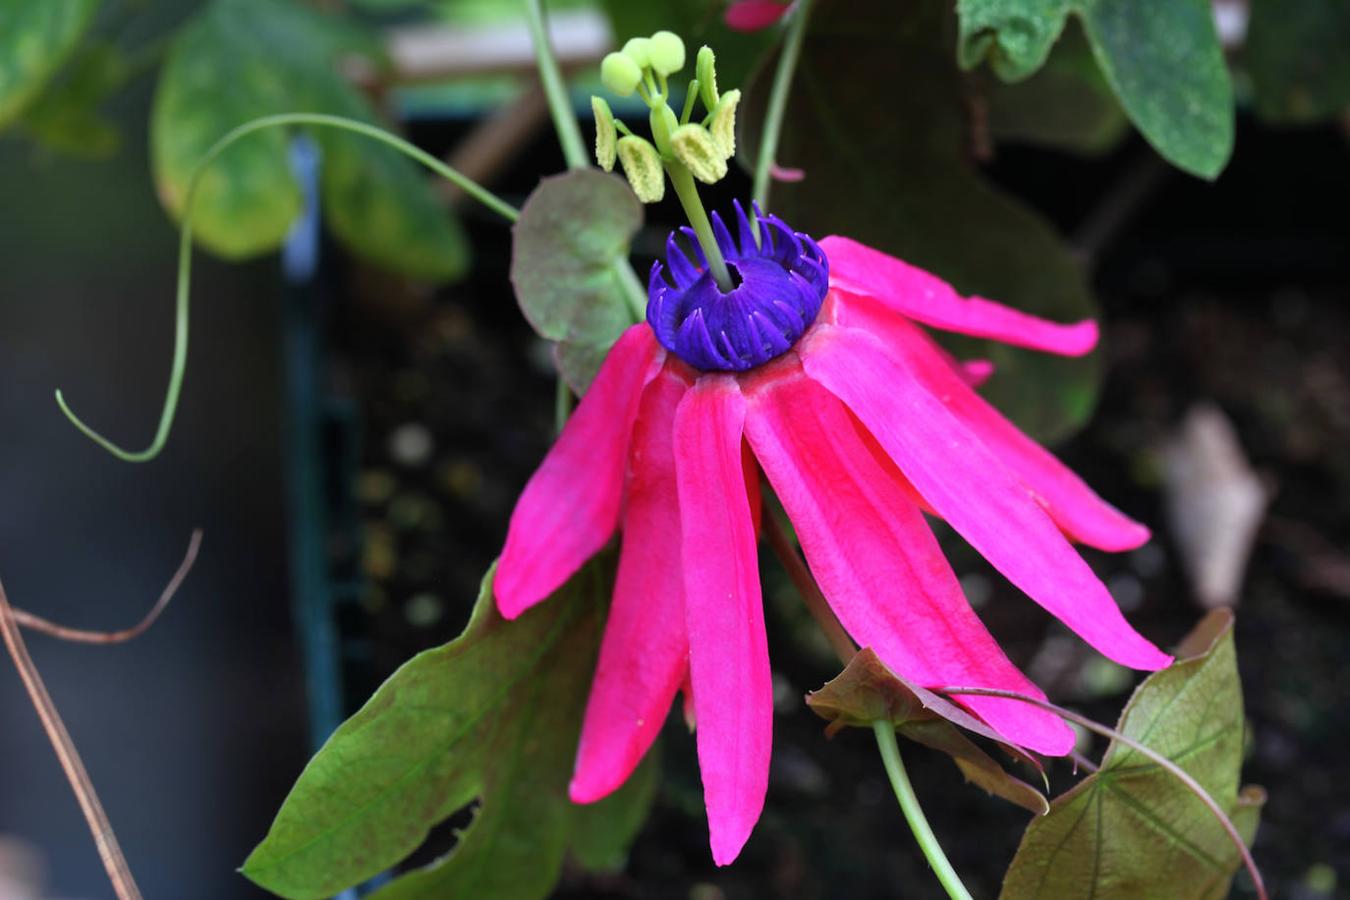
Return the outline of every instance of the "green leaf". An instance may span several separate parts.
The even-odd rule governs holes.
[[[957,730],[956,724],[1006,746],[1004,739],[975,717],[943,698],[901,678],[886,667],[871,648],[862,648],[849,662],[842,673],[805,699],[809,707],[828,722],[827,734],[832,735],[845,726],[870,727],[874,721],[888,721],[894,725],[898,733],[950,756],[967,779],[993,794],[1038,814],[1044,814],[1049,808],[1045,798],[1039,791],[1009,774],[991,758]]]
[[[1282,123],[1306,123],[1332,117],[1350,105],[1350,4],[1317,0],[1252,0],[1247,39],[1243,58],[1251,78],[1255,111],[1267,121]]]
[[[1234,105],[1231,85],[1209,0],[1171,0],[1165,3],[1141,3],[1136,0],[961,0],[958,57],[961,66],[971,69],[987,58],[1000,78],[1015,80],[1027,77],[1045,62],[1051,45],[1063,29],[1065,17],[1072,11],[1081,17],[1098,64],[1132,122],[1161,155],[1184,170],[1201,177],[1214,179],[1232,154]]]
[[[73,51],[89,26],[100,0],[0,0],[0,129],[12,122],[43,89]]]
[[[959,20],[958,60],[963,68],[973,68],[987,58],[995,72],[1005,81],[1017,81],[1028,77],[1044,64],[1063,27],[1070,0],[958,0],[957,9]]]
[[[26,134],[49,149],[76,157],[94,159],[110,157],[121,146],[121,133],[117,127],[97,109],[107,98],[125,84],[130,74],[128,61],[120,49],[111,44],[90,41],[76,56],[63,77],[54,80],[23,112],[20,125]]]
[[[1044,66],[1025,80],[1013,83],[994,80],[987,87],[989,130],[998,142],[1026,143],[1093,155],[1107,152],[1116,147],[1129,130],[1129,121],[1099,70],[1082,29],[1075,20],[1070,20]]]
[[[558,343],[555,358],[564,377],[577,393],[584,393],[607,350],[632,321],[619,266],[627,257],[631,240],[642,222],[642,207],[628,186],[618,177],[593,170],[577,170],[543,179],[524,204],[513,230],[511,280],[523,315],[541,336]]]
[[[1079,0],[1086,29],[1100,66],[1134,124],[1159,153],[1181,169],[1208,180],[1217,177],[1232,154],[1234,128],[1234,100],[1226,63],[1216,30],[1210,0],[1170,0],[1164,3],[1140,3],[1135,0]]]
[[[230,129],[259,116],[289,112],[321,112],[374,122],[369,103],[343,79],[337,67],[342,57],[353,54],[377,55],[378,50],[365,33],[339,20],[285,0],[216,0],[176,39],[161,76],[151,120],[153,166],[160,195],[173,214],[181,217],[190,175],[210,147]],[[437,203],[422,173],[392,149],[353,135],[313,129],[322,148],[322,203],[333,232],[358,255],[385,267],[429,280],[456,279],[468,265],[467,243],[459,223]],[[250,135],[224,152],[203,177],[194,211],[194,230],[199,242],[216,253],[235,260],[274,250],[283,242],[301,208],[301,195],[290,170],[287,135],[279,129]]]
[[[242,873],[264,888],[289,898],[319,898],[334,894],[398,863],[424,841],[430,829],[470,802],[480,800],[474,819],[451,853],[427,867],[404,875],[378,892],[380,898],[494,897],[539,898],[551,891],[573,834],[576,811],[566,793],[605,608],[612,584],[613,558],[607,555],[588,565],[546,602],[508,623],[497,614],[488,573],[466,632],[447,645],[420,654],[397,671],[356,715],[341,726],[305,768],[267,835],[244,864]],[[631,836],[641,812],[625,806],[617,799],[629,824],[606,837],[590,836],[586,853],[613,859]]]
[[[1033,314],[1064,322],[1096,317],[1097,309],[1077,262],[1042,216],[986,182],[969,159],[965,80],[952,61],[943,12],[936,4],[857,3],[824,2],[815,10],[789,103],[777,160],[783,165],[806,170],[803,182],[775,185],[770,206],[795,227],[819,237],[842,233],[936,273],[963,293],[987,296]],[[1069,360],[988,341],[959,341],[962,351],[993,360],[999,368],[982,392],[1027,431],[1045,441],[1060,438],[1080,426],[1092,409],[1099,377],[1098,354]],[[754,158],[773,61],[761,67],[748,92],[740,150],[746,160]],[[922,85],[922,90],[895,87]]]
[[[468,241],[457,221],[428,188],[426,177],[404,157],[361,136],[326,129],[317,135],[322,147],[321,184],[326,224],[340,240],[374,264],[428,281],[453,280],[464,273],[469,263]]]
[[[1031,823],[1006,877],[1001,897],[1005,900],[1164,896],[1178,900],[1224,897],[1240,859],[1236,849],[1209,810],[1170,774],[1133,749],[1113,741],[1106,752],[1100,770],[1052,802],[1050,814]],[[1185,768],[1234,819],[1249,840],[1254,835],[1262,794],[1258,788],[1238,793],[1243,744],[1244,715],[1232,635],[1232,613],[1222,610],[1211,613],[1179,649],[1176,664],[1147,678],[1126,707],[1116,729]]]

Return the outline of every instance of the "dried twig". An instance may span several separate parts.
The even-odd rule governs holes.
[[[124,641],[144,631],[160,613],[182,582],[195,559],[201,537],[200,531],[194,531],[186,556],[150,614],[137,626],[122,632],[104,633],[67,629],[26,613],[21,616],[9,603],[3,588],[0,584],[0,632],[85,817],[110,880],[119,900],[141,900],[141,894],[84,765],[23,640],[20,628],[21,623],[59,637],[91,643],[104,643]]]
[[[164,589],[157,602],[139,623],[132,627],[116,631],[100,631],[69,628],[18,608],[10,607],[13,618],[20,626],[66,641],[93,644],[118,644],[134,639],[147,630],[160,616],[185,579],[194,564],[200,547],[203,532],[197,528],[192,534],[188,548],[179,567]]]

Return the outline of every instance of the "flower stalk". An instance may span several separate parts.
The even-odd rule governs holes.
[[[906,772],[899,750],[894,727],[890,722],[875,720],[872,725],[886,771],[901,808],[916,840],[938,879],[952,900],[972,900],[971,894],[965,887],[944,853],[923,812]]]
[[[903,764],[893,723],[875,719],[872,726],[885,769],[902,811],[925,858],[952,900],[971,900],[971,896],[945,854],[923,812]],[[771,512],[764,516],[762,526],[771,547],[785,568],[807,607],[841,661],[846,667],[858,649],[844,630],[776,516]]]

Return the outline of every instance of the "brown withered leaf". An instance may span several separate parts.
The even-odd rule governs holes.
[[[810,708],[829,722],[826,731],[831,737],[846,726],[871,727],[874,721],[889,721],[901,735],[950,756],[967,779],[995,795],[1041,816],[1050,809],[1043,793],[1011,775],[957,729],[956,725],[1003,745],[1012,754],[1040,769],[1039,763],[1027,751],[1011,745],[982,721],[939,695],[903,679],[890,670],[869,647],[861,649],[840,674],[805,699]]]

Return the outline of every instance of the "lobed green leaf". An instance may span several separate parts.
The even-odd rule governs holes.
[[[1129,121],[1097,66],[1081,26],[1071,18],[1045,64],[1031,76],[1015,83],[994,80],[986,86],[989,131],[996,142],[1023,143],[1055,148],[1086,155],[1097,155],[1114,149],[1129,131]]]
[[[1149,897],[1210,898],[1224,897],[1241,858],[1212,813],[1173,776],[1132,748],[1112,742],[1098,771],[1052,801],[1049,815],[1031,822],[1006,877],[1001,896],[1004,900]],[[1232,816],[1249,843],[1253,836],[1264,795],[1257,787],[1238,792],[1243,745],[1244,715],[1233,642],[1231,612],[1220,610],[1210,614],[1178,650],[1176,664],[1145,679],[1124,710],[1116,729],[1183,767]]]
[[[1060,36],[1071,0],[957,0],[959,23],[958,59],[963,68],[973,68],[986,58],[1000,78],[1010,82],[1022,80],[1037,71],[1046,61],[1052,46]]]
[[[612,579],[613,560],[607,555],[587,566],[547,601],[508,623],[496,613],[489,572],[465,633],[449,644],[421,653],[398,670],[353,717],[341,726],[305,768],[266,837],[245,862],[242,873],[259,885],[287,898],[325,898],[396,865],[424,842],[430,829],[477,798],[480,804],[452,852],[433,864],[400,877],[376,893],[379,898],[503,897],[540,898],[553,888],[569,845],[577,844],[583,862],[612,864],[621,857],[650,804],[652,785],[641,780],[608,801],[608,830],[573,826],[587,815],[568,801],[566,792]]]
[[[1161,4],[1145,4],[1130,0],[1077,0],[1098,63],[1133,123],[1163,157],[1187,172],[1209,180],[1218,176],[1232,154],[1234,130],[1234,103],[1232,87],[1209,0],[1170,0]]]
[[[1135,0],[962,0],[958,5],[959,25],[958,60],[963,68],[973,68],[986,58],[997,75],[1010,82],[1028,77],[1046,62],[1050,47],[1063,31],[1066,18],[1071,11],[1081,17],[1099,67],[1133,123],[1162,156],[1183,170],[1204,178],[1215,178],[1232,155],[1234,108],[1232,87],[1209,0],[1171,0],[1165,3],[1140,3]]]

